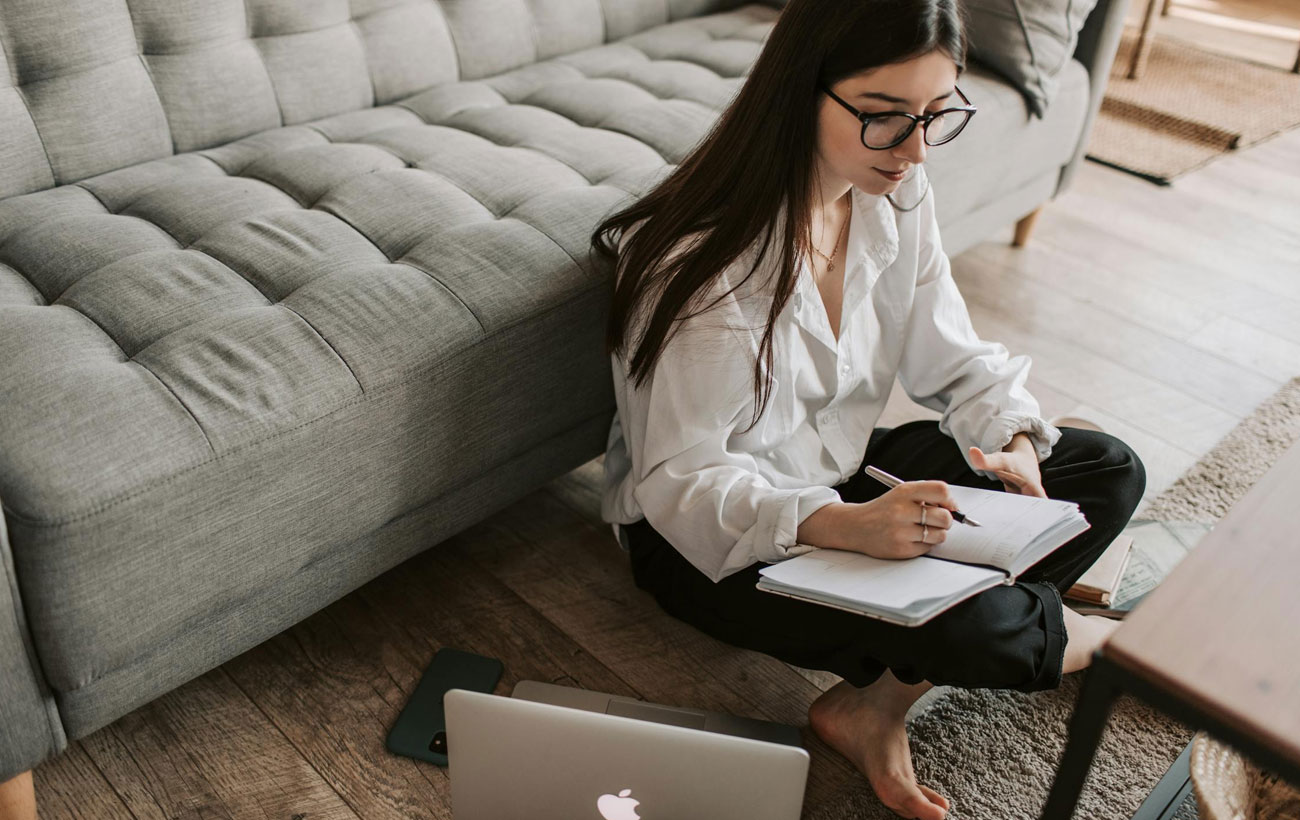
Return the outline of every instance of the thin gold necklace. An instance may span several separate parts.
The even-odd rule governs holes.
[[[850,213],[845,219],[842,225],[840,232],[837,236],[832,254],[829,258],[814,245],[812,249],[828,262],[827,273],[833,273],[834,269],[834,257],[837,255],[841,239],[848,226],[851,215],[851,208]]]

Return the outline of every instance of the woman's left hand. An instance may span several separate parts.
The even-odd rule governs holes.
[[[1007,448],[1000,452],[987,454],[974,445],[969,448],[971,465],[978,469],[994,472],[1003,483],[1005,491],[1009,492],[1046,498],[1036,453],[1027,436],[1017,434]]]

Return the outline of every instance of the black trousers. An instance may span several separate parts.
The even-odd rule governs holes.
[[[1061,426],[1062,436],[1040,468],[1047,496],[1076,502],[1092,526],[1024,572],[1014,585],[1003,585],[981,592],[916,627],[899,626],[837,609],[756,590],[760,561],[715,583],[692,565],[644,519],[621,527],[626,533],[635,584],[650,592],[666,612],[729,644],[758,651],[801,667],[831,671],[859,688],[874,682],[888,668],[901,682],[1028,691],[1057,688],[1061,680],[1066,636],[1061,595],[1086,571],[1127,524],[1145,489],[1145,470],[1138,456],[1123,442],[1109,434]],[[954,484],[1002,491],[1002,483],[971,471],[954,440],[939,431],[937,420],[923,420],[873,431],[863,460],[905,480],[939,479]],[[859,470],[836,488],[845,502],[866,502],[889,490]]]

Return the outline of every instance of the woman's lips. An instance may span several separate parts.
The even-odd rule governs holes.
[[[875,170],[887,179],[897,182],[902,180],[906,174],[906,170],[893,173],[889,173],[881,169],[873,167],[873,170]]]

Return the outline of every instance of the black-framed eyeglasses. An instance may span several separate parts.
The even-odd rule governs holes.
[[[863,145],[869,149],[880,150],[891,148],[905,141],[920,122],[923,129],[923,138],[928,146],[936,146],[948,142],[957,136],[978,109],[955,84],[954,89],[963,101],[963,106],[952,107],[920,116],[900,111],[869,113],[860,111],[839,97],[824,83],[819,83],[820,89],[858,118],[862,122],[861,138]]]

